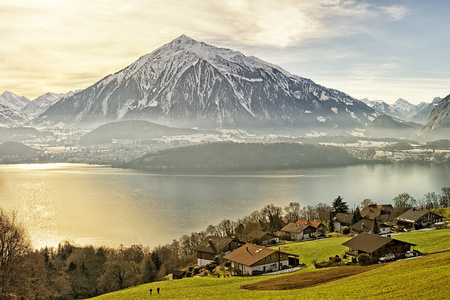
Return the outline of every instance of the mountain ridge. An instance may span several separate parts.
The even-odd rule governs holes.
[[[105,123],[129,119],[139,119],[176,127],[197,127],[206,129],[227,128],[263,128],[296,129],[303,130],[307,127],[313,127],[320,130],[347,130],[366,126],[379,114],[366,105],[342,92],[321,86],[308,79],[293,74],[275,65],[230,49],[216,47],[182,36],[141,57],[129,66],[104,78],[86,89],[58,101],[39,117],[33,120],[33,124],[50,125],[63,122],[68,126],[97,126]]]

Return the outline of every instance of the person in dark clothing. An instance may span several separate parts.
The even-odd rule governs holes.
[[[153,291],[151,288],[149,289],[150,295],[152,295],[152,291]]]
[[[157,287],[157,293],[160,294],[160,289],[161,288]]]

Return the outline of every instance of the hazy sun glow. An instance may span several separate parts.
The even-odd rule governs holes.
[[[450,75],[443,62],[447,59],[448,40],[441,38],[448,30],[447,14],[450,3],[443,1],[371,1],[289,0],[277,2],[262,0],[237,0],[215,1],[211,0],[161,1],[132,0],[128,1],[109,0],[89,1],[82,0],[59,1],[3,0],[0,4],[0,62],[0,93],[6,90],[33,99],[47,92],[61,93],[86,88],[109,74],[119,71],[140,57],[183,34],[212,45],[234,49],[281,66],[294,74],[311,79],[327,87],[341,90],[357,98],[382,99],[391,103],[401,96],[412,103],[429,102],[436,96],[445,97],[448,93],[448,79]]]

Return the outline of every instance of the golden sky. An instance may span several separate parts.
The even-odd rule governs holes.
[[[450,91],[449,72],[442,62],[447,56],[442,39],[448,32],[448,4],[444,1],[392,0],[368,1],[346,0],[281,0],[277,1],[259,0],[184,0],[129,0],[125,1],[109,0],[1,0],[0,7],[0,93],[6,90],[33,99],[47,92],[63,93],[88,87],[107,75],[118,71],[134,62],[135,60],[183,34],[215,46],[231,48],[281,66],[292,73],[309,78],[322,85],[343,91],[357,98],[381,99],[392,102],[401,97],[413,102],[430,101],[436,96],[445,97]]]

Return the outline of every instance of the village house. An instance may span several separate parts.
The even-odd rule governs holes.
[[[412,208],[396,218],[395,220],[398,226],[402,226],[408,228],[413,228],[417,227],[421,228],[433,226],[436,223],[443,221],[443,217],[434,213],[427,211],[419,210]]]
[[[290,223],[281,229],[282,233],[283,232],[287,235],[289,235],[290,239],[296,241],[306,240],[316,235],[316,229],[313,227],[307,224]]]
[[[337,232],[342,232],[343,228],[348,227],[351,225],[353,214],[349,213],[337,213],[333,218],[334,231]]]
[[[374,221],[372,220],[367,219],[363,219],[349,227],[351,232],[356,234],[365,233],[371,233],[371,232],[373,228]],[[382,223],[377,225],[380,231],[379,234],[387,234],[391,232],[390,228],[391,227]]]
[[[363,218],[372,220],[377,219],[377,221],[382,222],[392,222],[393,220],[391,213],[394,211],[393,207],[391,204],[379,205],[373,203],[363,208],[360,213]]]
[[[248,243],[243,246],[228,254],[223,258],[231,261],[231,275],[256,275],[268,272],[271,272],[298,265],[298,255],[293,254],[249,243]]]
[[[412,246],[417,246],[414,244],[408,243],[387,237],[374,234],[366,233],[362,233],[343,243],[342,245],[349,247],[349,251],[344,252],[348,255],[356,257],[360,254],[364,253],[372,257],[378,258],[389,253],[393,253],[397,256],[402,256],[406,251],[410,251]]]
[[[277,244],[279,243],[279,238],[277,235],[271,234],[271,233],[258,230],[255,230],[246,235],[247,243],[252,243],[259,244],[254,241],[260,241],[261,246],[262,245],[266,245]]]
[[[232,238],[226,237],[208,236],[193,249],[197,254],[197,266],[204,266],[212,262],[216,256],[223,254],[225,255],[243,245],[244,243]]]
[[[322,232],[324,233],[326,230],[326,226],[320,221],[312,221],[304,219],[300,219],[295,223],[299,224],[308,225],[316,229],[316,233],[319,234]]]

